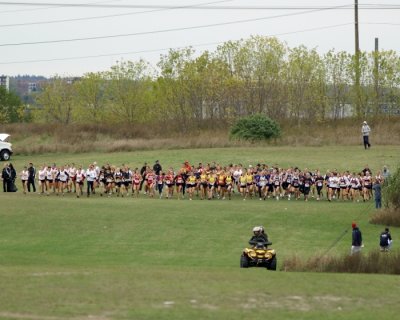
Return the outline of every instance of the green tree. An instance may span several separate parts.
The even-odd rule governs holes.
[[[69,124],[73,122],[73,113],[75,98],[75,88],[73,83],[67,79],[61,78],[57,76],[45,85],[40,93],[36,96],[36,102],[39,107],[38,116],[40,120],[49,123],[54,123]]]
[[[309,50],[303,46],[291,49],[289,55],[289,60],[287,66],[287,73],[286,84],[290,117],[294,118],[299,125],[302,120],[308,121],[323,120],[326,112],[327,98],[325,75],[325,67],[321,58],[318,54],[315,49]]]
[[[24,120],[24,109],[22,103],[20,99],[17,95],[12,92],[7,91],[3,86],[0,86],[0,123],[10,123],[19,122]]]
[[[332,49],[323,57],[326,70],[326,81],[328,89],[327,96],[328,94],[328,112],[333,119],[343,118],[349,114],[346,114],[347,108],[349,106],[350,102],[349,94],[351,86],[351,76],[349,66],[351,63],[351,55],[345,52],[336,52]]]
[[[152,77],[149,64],[143,60],[136,61],[138,62],[126,61],[120,62],[113,66],[110,71],[104,73],[105,84],[105,95],[107,106],[107,119],[116,122],[133,124],[133,123],[150,121],[152,119],[153,111],[149,102],[152,94]]]
[[[269,140],[273,138],[278,138],[281,134],[281,130],[279,124],[267,117],[261,114],[255,114],[250,116],[239,119],[232,127],[230,131],[231,137],[237,139],[249,140],[253,142],[259,140]]]
[[[105,92],[106,81],[104,77],[103,73],[87,73],[80,80],[75,83],[75,104],[76,106],[74,114],[76,119],[80,122],[100,123],[107,120]]]

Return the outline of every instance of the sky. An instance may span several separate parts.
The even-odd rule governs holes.
[[[50,76],[81,76],[89,72],[96,72],[109,70],[111,66],[122,60],[147,60],[154,68],[162,55],[168,53],[169,48],[175,49],[192,46],[197,54],[207,51],[215,51],[218,45],[230,40],[246,39],[253,35],[275,36],[290,47],[304,45],[309,48],[315,48],[319,53],[323,54],[330,50],[354,52],[354,0],[177,0],[96,0],[19,0],[0,1],[0,74],[12,76],[24,74]],[[364,51],[374,51],[374,39],[379,37],[379,47],[383,50],[400,50],[399,34],[400,30],[400,0],[359,0],[359,11],[360,49]]]

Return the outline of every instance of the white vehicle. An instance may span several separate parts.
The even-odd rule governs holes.
[[[8,142],[7,143],[7,139],[10,135],[9,134],[1,133],[0,134],[0,160],[8,161],[10,158],[13,152],[12,151],[12,144]]]

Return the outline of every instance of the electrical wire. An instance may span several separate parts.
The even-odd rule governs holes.
[[[61,8],[64,6],[54,7],[55,6],[44,7],[40,6],[42,7],[31,9],[22,9],[14,10],[0,11],[0,14],[9,13],[33,11],[43,10],[59,8]],[[101,3],[118,2],[123,0],[108,0],[106,1],[101,1],[93,2],[93,4]],[[90,4],[89,2],[88,4]]]
[[[171,8],[164,8],[144,11],[123,13],[117,14],[112,14],[100,16],[87,17],[67,19],[55,20],[39,21],[35,22],[21,23],[8,24],[0,25],[0,28],[5,28],[23,26],[37,25],[50,24],[71,22],[102,19],[127,16],[157,12],[162,11],[180,9],[187,9],[193,6],[187,5],[183,6]],[[194,6],[203,6],[216,3],[229,2],[233,0],[225,0],[223,1],[218,1],[202,3],[197,4]]]
[[[112,8],[116,9],[125,8],[142,8],[157,8],[170,9],[180,7],[175,5],[154,5],[144,4],[140,5],[136,4],[123,4],[119,5],[97,4],[64,3],[38,2],[35,3],[31,2],[16,2],[0,1],[0,5],[30,6],[34,6],[73,7],[104,8]],[[213,10],[283,10],[326,9],[330,6],[308,6],[301,5],[297,6],[217,6],[207,7],[191,6],[190,9]],[[400,9],[400,5],[392,4],[358,4],[359,9],[385,10]],[[335,9],[344,9],[350,5],[340,8],[339,6]],[[354,9],[352,8],[346,8],[349,9]],[[353,6],[353,4],[349,6]]]
[[[144,53],[148,53],[166,51],[172,49],[176,50],[189,47],[199,47],[210,46],[222,44],[226,41],[221,41],[219,42],[215,42],[176,47],[172,48],[170,47],[166,48],[152,49],[145,50],[124,52],[104,54],[71,57],[44,59],[28,60],[18,61],[4,62],[0,62],[0,66],[1,65],[21,64],[26,63],[51,62],[55,61],[78,60],[85,59],[100,58],[113,56],[128,55]],[[267,35],[266,36],[272,37],[295,34],[314,31],[329,29],[344,26],[351,25],[354,23],[342,23],[344,24],[339,24],[319,27],[300,30],[275,34]],[[238,41],[237,39],[232,41]]]
[[[230,25],[244,23],[267,20],[300,15],[323,11],[326,10],[331,10],[337,7],[332,7],[325,9],[320,9],[310,10],[292,13],[283,14],[272,16],[232,21],[202,25],[187,27],[174,28],[140,32],[133,33],[121,34],[102,36],[86,37],[82,38],[62,39],[42,41],[12,43],[0,44],[0,47],[8,47],[17,46],[32,45],[45,44],[62,43],[94,40],[115,38],[130,37],[144,35],[164,33],[180,31],[191,30],[214,27]]]

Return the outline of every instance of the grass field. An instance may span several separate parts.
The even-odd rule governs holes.
[[[356,219],[363,233],[366,252],[377,249],[379,233],[383,227],[368,224],[369,217],[374,211],[372,203],[318,202],[259,200],[242,201],[238,196],[230,201],[199,201],[94,197],[78,199],[70,195],[63,197],[41,197],[36,194],[23,195],[19,192],[15,194],[0,193],[0,319],[181,319],[242,319],[246,317],[261,319],[394,319],[400,311],[398,300],[400,281],[399,276],[381,275],[272,272],[261,269],[239,269],[239,260],[241,252],[251,235],[253,225],[264,225],[278,255],[278,270],[284,259],[295,255],[306,257],[325,252],[334,244],[328,254],[341,254],[349,252],[351,240],[350,225]],[[327,169],[333,168],[359,170],[367,164],[375,171],[385,164],[394,169],[399,159],[400,147],[379,147],[366,151],[360,149],[356,153],[351,147],[309,148],[278,148],[173,150],[110,154],[47,155],[31,157],[14,157],[13,162],[17,168],[32,160],[37,165],[44,162],[72,162],[86,164],[95,160],[99,163],[128,163],[133,167],[159,159],[162,165],[178,167],[183,160],[208,162],[214,160],[223,164],[241,162],[245,164],[263,162],[280,165]],[[396,251],[400,228],[391,228]],[[344,237],[335,243],[346,230]]]

